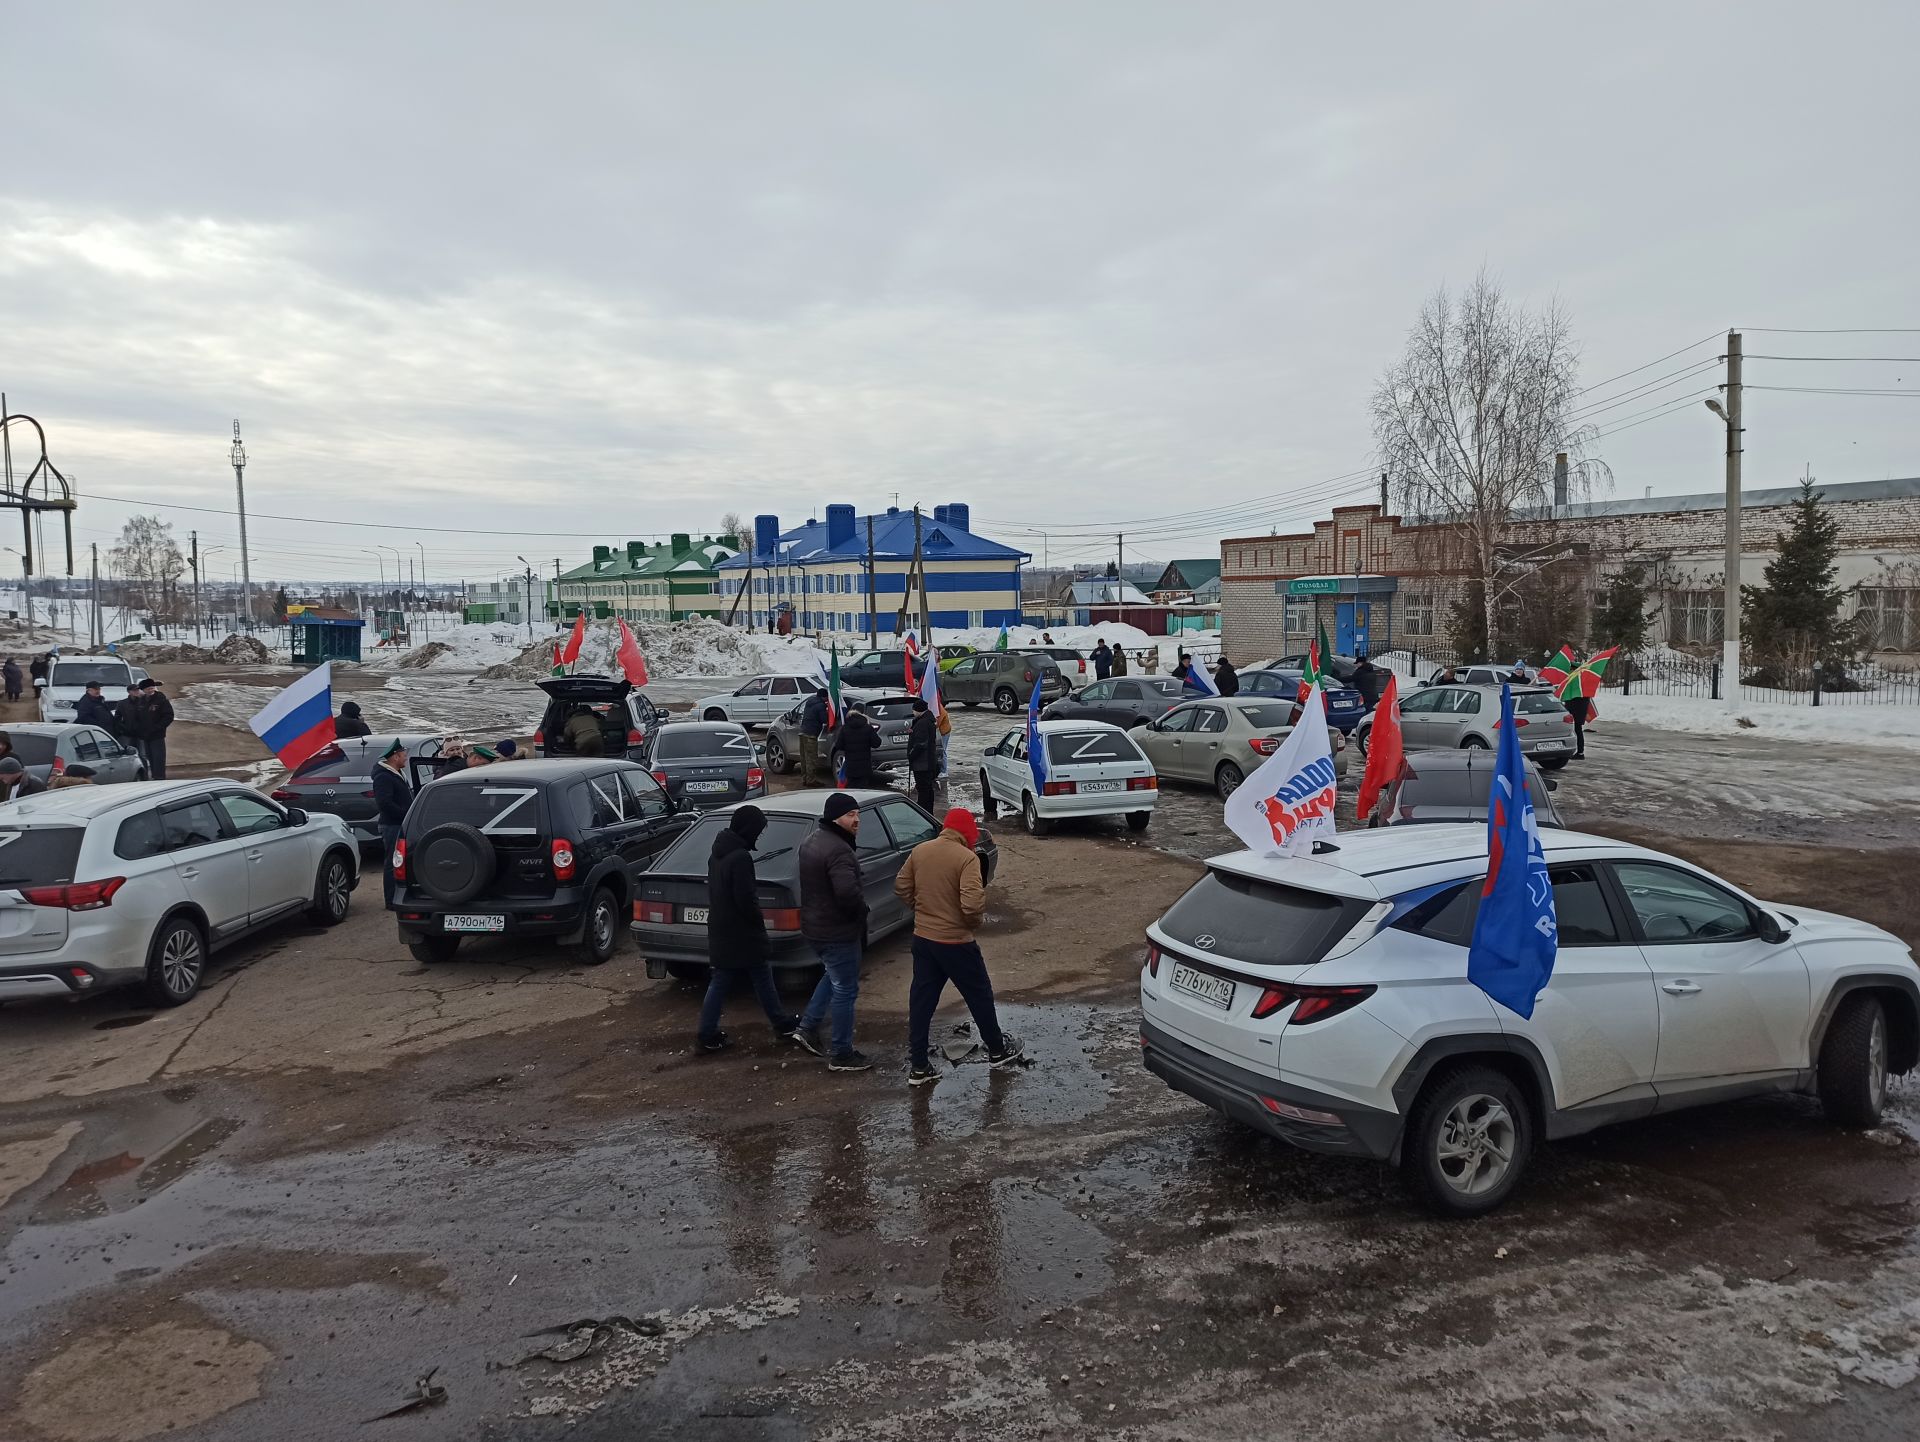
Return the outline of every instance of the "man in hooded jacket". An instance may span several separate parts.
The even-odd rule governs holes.
[[[820,824],[798,850],[801,931],[823,964],[823,976],[801,1017],[793,1040],[815,1054],[828,1057],[830,1071],[863,1071],[871,1068],[870,1059],[853,1048],[854,1016],[868,908],[856,853],[860,813],[858,803],[844,791],[834,791],[825,801]],[[819,1031],[830,1014],[832,1023],[830,1050]]]
[[[753,851],[767,824],[764,812],[749,804],[733,810],[727,827],[716,836],[709,861],[708,949],[711,977],[699,1017],[697,1043],[701,1052],[716,1053],[730,1044],[719,1024],[724,1001],[743,979],[751,984],[777,1039],[790,1038],[800,1022],[781,1002],[771,973],[767,933],[758,897]]]

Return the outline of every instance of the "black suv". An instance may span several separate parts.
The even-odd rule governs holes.
[[[869,650],[841,666],[842,685],[864,688],[884,688],[898,691],[905,683],[905,653],[902,649]],[[924,676],[927,659],[924,653],[915,658],[913,668],[915,690]]]
[[[597,965],[612,957],[634,891],[633,878],[684,831],[694,816],[679,809],[643,767],[619,760],[549,759],[495,764],[453,772],[422,787],[414,799],[395,850],[395,912],[401,937],[421,962],[451,960],[464,935],[542,937],[579,948],[582,961]]]
[[[548,677],[536,683],[550,698],[533,740],[536,754],[552,757],[573,756],[576,750],[564,730],[567,721],[578,711],[588,711],[596,718],[602,737],[602,756],[639,761],[647,737],[667,719],[666,713],[624,679],[589,673]]]

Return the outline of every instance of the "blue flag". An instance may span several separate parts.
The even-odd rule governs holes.
[[[1029,701],[1026,727],[1027,757],[1034,782],[1036,795],[1044,794],[1047,769],[1043,735],[1040,730],[1040,717],[1041,683],[1037,676]]]
[[[1496,1001],[1522,1017],[1531,1018],[1537,997],[1551,979],[1557,947],[1557,924],[1550,881],[1539,836],[1517,730],[1510,687],[1503,685],[1498,747],[1488,812],[1488,869],[1469,950],[1468,979]]]

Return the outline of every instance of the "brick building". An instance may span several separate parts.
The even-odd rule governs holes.
[[[1449,609],[1466,590],[1467,574],[1437,558],[1437,532],[1367,504],[1342,507],[1301,533],[1229,538],[1221,542],[1222,644],[1230,656],[1260,657],[1300,651],[1322,625],[1339,653],[1446,647]],[[1626,564],[1643,565],[1649,594],[1650,639],[1680,647],[1709,647],[1720,643],[1724,570],[1724,494],[1585,502],[1522,513],[1511,537],[1516,548],[1561,547],[1555,566],[1574,569],[1584,605]],[[1920,652],[1920,477],[1817,487],[1839,528],[1841,549],[1836,584],[1853,591],[1849,607],[1868,616],[1877,650],[1894,653]],[[1800,490],[1791,486],[1744,492],[1742,583],[1759,584]],[[1574,639],[1585,639],[1584,615]]]

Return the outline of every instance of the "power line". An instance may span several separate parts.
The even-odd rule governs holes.
[[[1827,328],[1821,329],[1787,328],[1735,327],[1740,330],[1751,333],[1808,334],[1920,334],[1920,328]]]
[[[416,525],[388,521],[372,522],[254,512],[253,517],[309,524],[383,530],[415,531],[428,533],[562,539],[597,538],[607,533],[603,530],[587,531],[540,531]],[[201,514],[232,515],[229,508],[197,506],[120,497],[87,491],[83,498],[111,502],[142,508],[186,511]],[[647,533],[625,532],[631,539],[667,539],[674,532]]]
[[[1647,409],[1630,413],[1626,416],[1612,418],[1607,423],[1608,430],[1603,430],[1598,434],[1608,434],[1622,423],[1640,416],[1648,415],[1672,405],[1688,403],[1712,394],[1717,390],[1718,386],[1710,386],[1692,392],[1685,396],[1668,398]]]
[[[1858,362],[1865,363],[1882,362],[1889,363],[1920,362],[1920,357],[1874,356],[1791,356],[1757,355],[1749,353],[1744,358],[1749,360],[1754,359],[1801,362]]]
[[[1746,385],[1744,389],[1767,391],[1878,397],[1907,397],[1920,396],[1920,389],[1815,387]]]
[[[1635,374],[1695,349],[1721,337],[1723,332],[1717,330],[1700,340],[1654,360],[1603,381],[1587,387],[1574,394],[1579,395],[1603,388],[1618,380]]]
[[[1644,399],[1658,391],[1684,382],[1719,366],[1717,358],[1680,372],[1673,373],[1673,378],[1665,378],[1660,382],[1651,382],[1604,403],[1582,408],[1569,413],[1568,420],[1602,413],[1621,405]]]
[[[1596,438],[1612,435],[1644,425],[1668,415],[1676,414],[1689,409],[1698,397],[1690,396],[1672,404],[1643,419],[1628,421],[1597,433]]]

